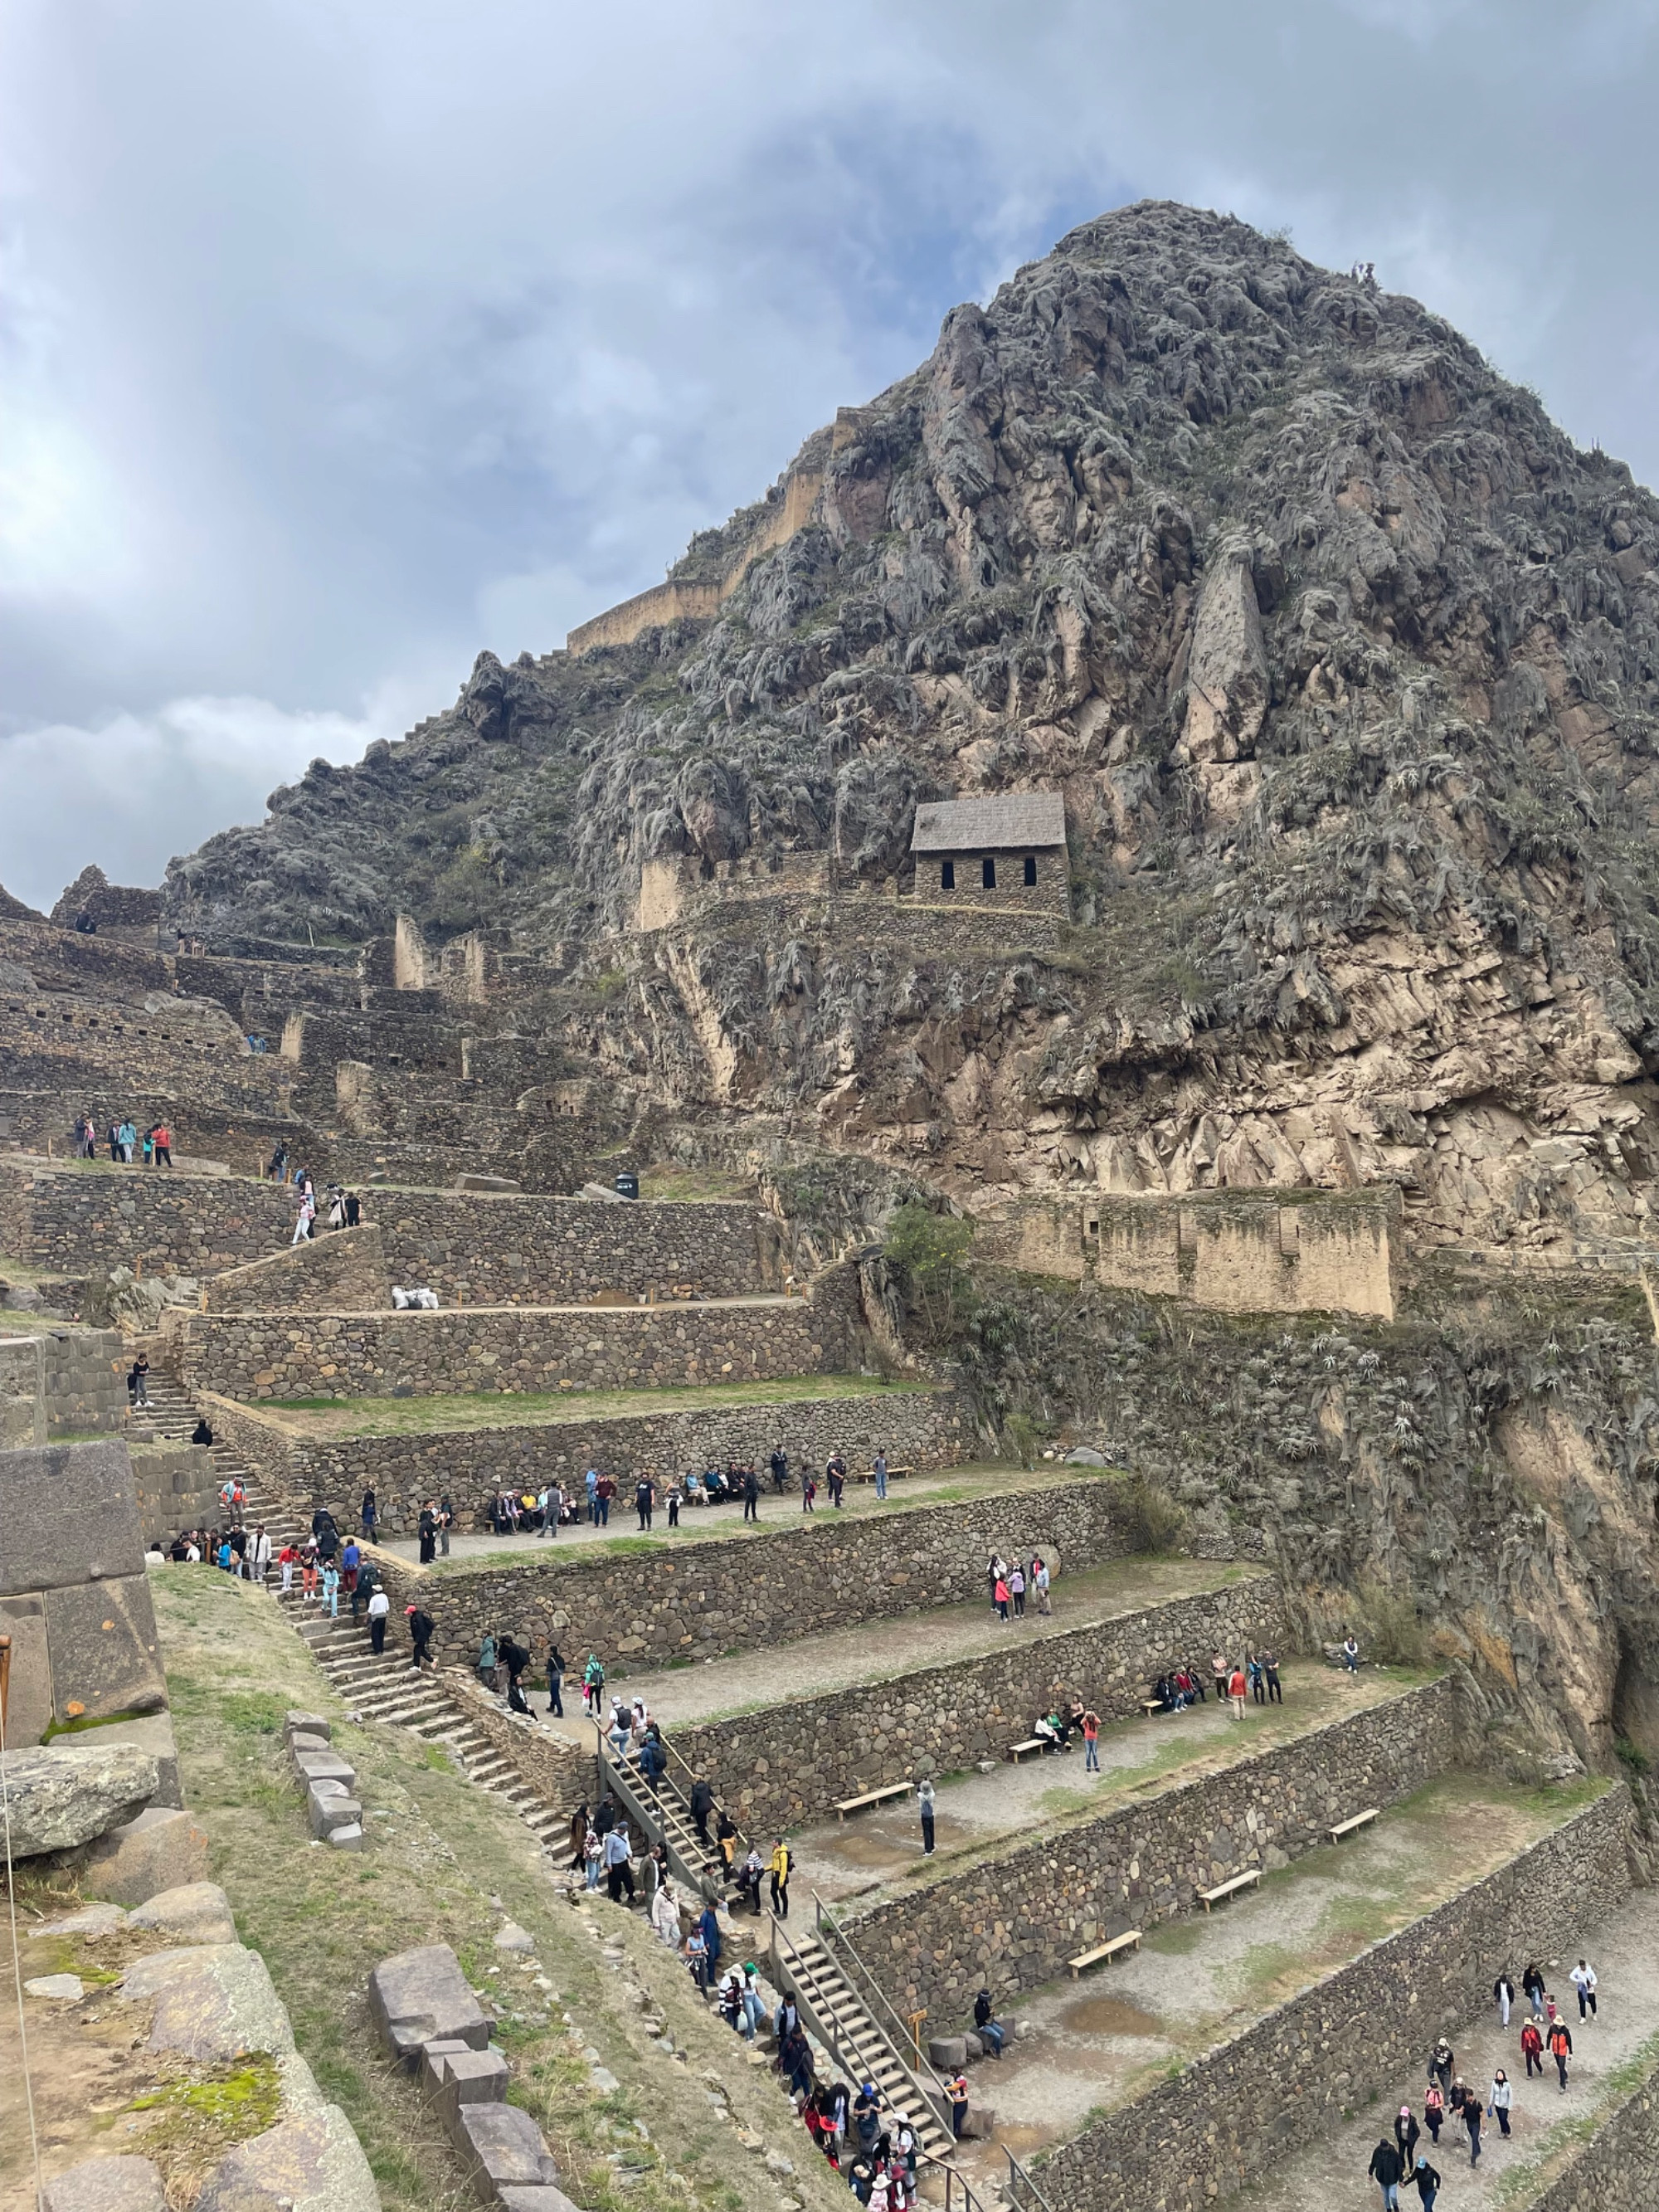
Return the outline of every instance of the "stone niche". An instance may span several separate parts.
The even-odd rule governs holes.
[[[8,1734],[17,1742],[38,1742],[49,1723],[162,1710],[166,1701],[157,1633],[146,1577],[132,1466],[124,1440],[0,1450],[0,1628],[13,1636]]]

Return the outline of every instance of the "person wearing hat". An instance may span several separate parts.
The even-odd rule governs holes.
[[[1395,2136],[1405,2167],[1408,2173],[1414,2164],[1417,2145],[1420,2136],[1419,2124],[1409,2105],[1402,2105],[1395,2122]]]
[[[1441,2184],[1441,2177],[1425,2155],[1419,2154],[1409,2175],[1419,2192],[1423,2212],[1432,2212]]]
[[[760,1994],[758,1967],[753,1960],[744,1962],[742,1968],[743,1981],[740,1999],[744,2024],[742,2031],[746,2039],[752,2040],[766,2019],[766,2009]]]
[[[1368,2169],[1369,2177],[1376,2181],[1381,2190],[1383,2212],[1398,2212],[1400,2185],[1404,2175],[1404,2166],[1399,2149],[1391,2139],[1381,2138],[1372,2153]]]

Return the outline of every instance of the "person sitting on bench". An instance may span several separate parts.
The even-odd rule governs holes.
[[[1006,2033],[994,2017],[993,2002],[988,1988],[982,1986],[975,2001],[974,2014],[975,2032],[979,2035],[989,2055],[1000,2059],[1002,2054]]]
[[[1066,1749],[1069,1729],[1069,1724],[1057,1711],[1038,1718],[1032,1733],[1047,1746],[1060,1751]]]

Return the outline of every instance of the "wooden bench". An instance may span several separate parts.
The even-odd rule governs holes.
[[[1379,1808],[1367,1808],[1334,1826],[1329,1831],[1331,1841],[1335,1844],[1378,1819]]]
[[[1149,1717],[1162,1712],[1164,1709],[1163,1702],[1156,1698],[1141,1699],[1140,1704],[1142,1713]]]
[[[1130,1950],[1139,1950],[1142,1936],[1139,1929],[1129,1929],[1068,1960],[1069,1970],[1073,1978],[1079,1978],[1082,1972],[1099,1963],[1109,1961],[1115,1956]]]
[[[889,1481],[914,1476],[916,1469],[911,1465],[898,1466],[890,1465],[887,1471]],[[850,1470],[847,1480],[851,1483],[859,1484],[874,1483],[873,1469]]]
[[[914,1786],[906,1781],[891,1784],[884,1785],[849,1800],[837,1802],[836,1808],[839,1819],[844,1820],[851,1814],[874,1807],[896,1798],[910,1795]]]
[[[1261,1879],[1261,1869],[1250,1868],[1210,1889],[1199,1891],[1207,1913],[1217,1904],[1242,1890],[1258,1886]]]
[[[1024,1756],[1034,1754],[1041,1755],[1048,1747],[1047,1739],[1036,1736],[1012,1744],[1009,1749],[1008,1757],[1012,1763],[1018,1764]]]

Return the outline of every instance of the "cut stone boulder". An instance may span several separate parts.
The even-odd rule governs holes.
[[[931,2038],[928,2044],[928,2062],[936,2069],[953,2072],[967,2063],[967,2052],[965,2040],[962,2036]]]
[[[477,2051],[465,2049],[447,2054],[441,2061],[441,2077],[437,2083],[436,2101],[447,2130],[459,2148],[465,2152],[469,2145],[460,2121],[463,2110],[476,2105],[505,2103],[510,2069],[503,2054],[495,2050]]]
[[[189,1945],[226,1945],[237,1942],[234,1920],[226,1894],[219,1886],[204,1881],[162,1892],[132,1910],[128,1924],[172,1936],[176,1942]]]
[[[302,1779],[307,1783],[322,1780],[333,1780],[342,1782],[349,1790],[354,1788],[356,1780],[356,1772],[350,1763],[332,1751],[301,1750],[294,1753],[295,1764]]]
[[[153,2001],[155,2008],[146,2047],[214,2063],[258,2051],[281,2055],[294,2051],[293,2032],[260,1956],[241,1946],[231,1944],[165,1950],[138,1960],[128,1971],[118,1988],[125,2002]]]
[[[331,1848],[345,1850],[361,1851],[364,1846],[365,1832],[360,1822],[354,1820],[331,1829],[325,1838]]]
[[[74,2166],[46,2183],[44,2196],[45,2212],[167,2212],[159,2170],[148,2160],[136,2155],[94,2159]]]
[[[368,2160],[346,2118],[337,2106],[325,2105],[290,2118],[234,2148],[210,2177],[197,2201],[197,2212],[379,2212],[380,2200]]]
[[[362,1808],[359,1801],[347,1793],[343,1784],[313,1784],[308,1795],[311,1833],[315,1837],[327,1838],[332,1832],[355,1823],[361,1824]]]
[[[5,1793],[13,1856],[21,1858],[84,1845],[130,1821],[153,1797],[160,1778],[156,1759],[129,1745],[77,1745],[16,1750],[7,1759]]]
[[[989,2140],[994,2137],[998,2123],[995,2113],[988,2108],[970,2105],[963,2121],[963,2136],[964,2139]]]
[[[465,2104],[459,2108],[457,2147],[471,2165],[473,2190],[485,2204],[500,2204],[504,2188],[557,2184],[555,2161],[532,2117],[520,2107],[499,2102]]]
[[[82,1887],[110,1901],[128,1905],[141,1904],[161,1892],[206,1881],[208,1868],[208,1840],[204,1832],[185,1811],[153,1808],[101,1836],[91,1848],[82,1875]]]
[[[368,1977],[370,2009],[387,2051],[411,2068],[420,2063],[422,2045],[436,2040],[456,2040],[476,2051],[487,2048],[493,2024],[477,2001],[453,1949],[441,1944],[417,1948],[380,1961]]]
[[[284,1715],[283,1726],[284,1735],[291,1741],[297,1734],[317,1736],[325,1742],[331,1741],[331,1722],[326,1716],[290,1708]]]
[[[94,1741],[101,1747],[125,1742],[156,1759],[159,1782],[150,1804],[161,1808],[184,1808],[176,1742],[169,1713],[162,1711],[129,1721],[107,1723],[97,1730]]]
[[[123,1907],[110,1904],[93,1904],[58,1919],[46,1923],[37,1931],[43,1936],[63,1936],[93,1940],[114,1933],[126,1924],[127,1916]]]

